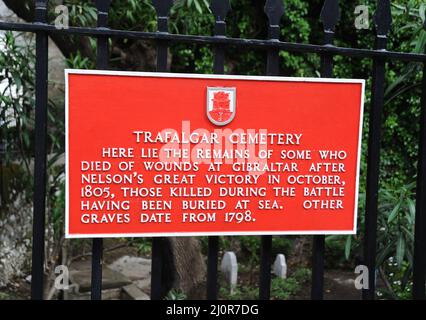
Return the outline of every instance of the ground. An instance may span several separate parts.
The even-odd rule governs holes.
[[[149,255],[141,256],[141,248],[134,245],[128,245],[121,240],[113,239],[107,239],[104,244],[105,249],[104,258],[103,286],[104,290],[103,295],[104,299],[148,299],[150,292],[150,264]],[[349,299],[353,300],[360,299],[361,292],[354,287],[355,273],[344,270],[334,269],[325,271],[325,278],[324,299],[329,300],[344,300]],[[258,276],[257,265],[252,268],[240,262],[239,267],[237,294],[231,295],[226,287],[223,277],[219,280],[222,288],[220,292],[220,299],[256,299]],[[91,266],[90,255],[90,246],[86,245],[85,252],[72,263],[70,268],[71,280],[78,284],[78,290],[65,298],[72,299],[89,299]],[[295,284],[291,284],[294,279],[294,273],[298,268],[291,261],[289,256],[289,266],[294,269],[289,271],[289,278],[280,282],[285,285],[281,288],[279,283],[273,286],[275,295],[271,299],[280,299],[284,297],[290,299],[310,299],[310,277],[308,273],[298,278]],[[30,295],[30,282],[23,277],[11,282],[8,287],[0,289],[0,299],[28,299]],[[179,298],[186,298],[182,294]],[[309,272],[309,268],[299,268],[305,269]]]

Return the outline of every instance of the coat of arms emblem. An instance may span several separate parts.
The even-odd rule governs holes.
[[[236,88],[222,87],[207,87],[207,115],[210,121],[214,124],[219,126],[223,126],[228,124],[234,119],[236,111]]]

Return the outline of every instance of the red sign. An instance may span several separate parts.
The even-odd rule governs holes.
[[[67,238],[92,237],[277,234],[351,234],[356,232],[358,185],[363,107],[364,80],[355,80],[147,73],[104,71],[66,70],[67,209],[66,214],[66,234]]]

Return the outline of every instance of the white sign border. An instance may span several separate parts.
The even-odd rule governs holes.
[[[356,234],[357,227],[358,207],[360,164],[361,157],[362,135],[365,94],[365,79],[359,79],[318,78],[306,77],[295,77],[261,76],[229,75],[203,74],[169,73],[159,72],[146,72],[99,70],[74,69],[65,69],[65,154],[65,177],[66,181],[65,188],[65,239],[90,238],[115,238],[138,237],[162,237],[207,236],[223,236],[262,235],[345,235]],[[361,95],[358,146],[355,193],[354,202],[354,216],[353,229],[349,230],[336,230],[318,231],[314,230],[306,231],[251,231],[229,232],[183,232],[153,233],[97,234],[69,233],[69,181],[68,177],[69,169],[69,130],[68,126],[69,114],[69,83],[68,79],[70,74],[99,75],[126,76],[144,77],[210,79],[227,80],[271,81],[290,82],[336,83],[342,83],[361,84]]]

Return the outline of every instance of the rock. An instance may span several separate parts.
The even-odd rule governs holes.
[[[278,254],[275,260],[273,267],[273,273],[278,277],[285,279],[287,276],[287,266],[286,259],[284,254]]]
[[[107,267],[104,267],[102,273],[102,290],[109,289],[120,288],[126,285],[131,284],[131,280],[122,274]],[[74,270],[70,271],[70,279],[72,283],[77,285],[79,292],[91,291],[91,270],[86,268],[79,270]]]
[[[221,270],[224,274],[227,281],[230,286],[231,290],[231,294],[232,293],[237,284],[238,271],[238,267],[237,260],[235,253],[231,251],[226,251],[222,259],[221,266]]]
[[[149,278],[145,279],[137,280],[133,281],[133,282],[139,289],[149,295],[150,295],[151,285],[151,279]]]
[[[31,258],[32,216],[32,205],[26,202],[23,196],[17,196],[16,203],[9,204],[8,210],[0,219],[0,287],[7,286],[16,277],[23,277],[28,267],[28,262]],[[2,170],[10,170],[10,167],[3,167]],[[46,252],[50,249],[47,245]]]
[[[112,289],[102,290],[102,300],[120,300],[122,295],[122,289],[120,288],[114,288],[116,289]],[[90,300],[91,296],[90,292],[82,292],[84,293],[76,292],[69,292],[67,296],[66,300]]]
[[[138,280],[143,279],[150,278],[151,272],[151,260],[139,257],[127,256],[123,256],[118,259],[108,266],[112,270],[113,270],[122,274],[131,280]]]
[[[123,287],[123,297],[124,299],[139,300],[150,300],[150,297],[145,293],[138,288],[135,284],[131,284]]]

